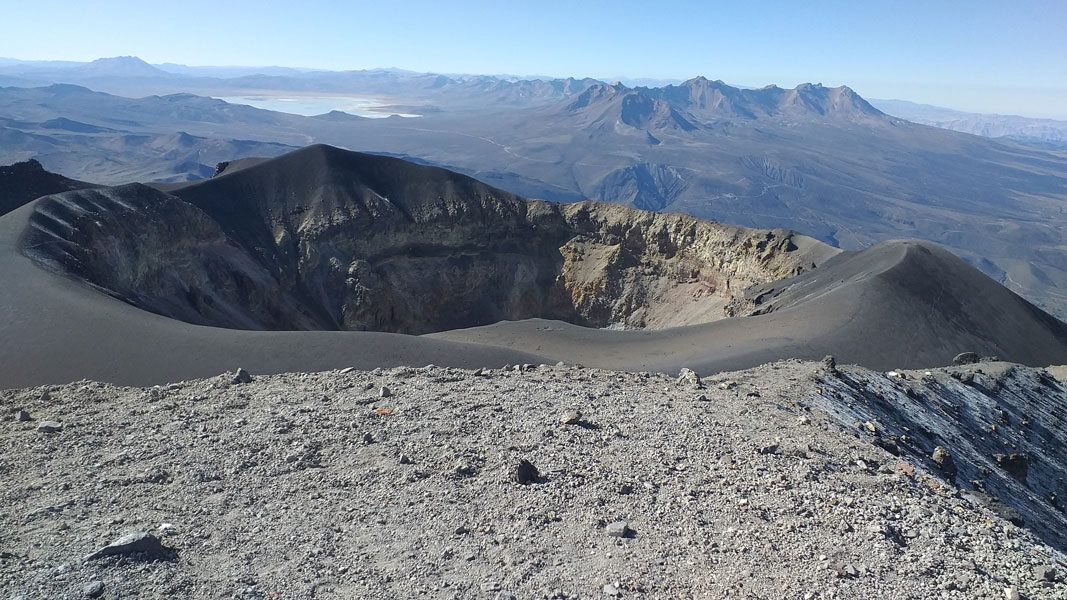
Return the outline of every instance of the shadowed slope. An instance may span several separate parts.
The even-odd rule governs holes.
[[[5,281],[16,281],[20,284],[0,286],[0,355],[0,389],[72,381],[84,378],[145,386],[216,374],[242,366],[254,373],[322,370],[352,366],[369,369],[379,366],[437,364],[468,367],[542,361],[535,355],[399,335],[365,332],[283,332],[241,331],[193,325],[142,310],[92,289],[82,282],[47,271],[19,252],[18,242],[37,206],[33,203],[0,218],[0,273]]]

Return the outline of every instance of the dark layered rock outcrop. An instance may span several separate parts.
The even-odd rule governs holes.
[[[97,187],[93,184],[72,179],[47,171],[35,158],[5,166],[0,166],[0,216],[42,196],[73,190]]]

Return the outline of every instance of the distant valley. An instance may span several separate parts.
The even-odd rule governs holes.
[[[971,113],[901,100],[872,100],[872,105],[887,113],[913,122],[1012,142],[1040,149],[1059,151],[1067,151],[1067,121],[1048,119],[1041,119],[1010,115]]]

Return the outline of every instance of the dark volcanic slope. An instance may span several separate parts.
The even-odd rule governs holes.
[[[0,166],[0,216],[5,214],[39,197],[72,190],[97,187],[93,184],[75,180],[45,170],[41,164],[34,159],[5,166]]]
[[[86,287],[83,283],[46,271],[19,252],[18,242],[37,206],[29,204],[0,219],[0,274],[4,281],[16,281],[20,284],[0,286],[0,380],[0,389],[89,378],[139,385],[151,385],[224,371],[240,364],[255,372],[313,371],[346,366],[414,365],[432,363],[474,367],[501,362],[537,362],[539,357],[528,354],[391,334],[330,332],[267,332],[239,331],[191,325],[139,309]]]
[[[1044,312],[940,247],[926,242],[900,242],[883,244],[858,253],[840,256],[824,265],[816,276],[805,274],[792,279],[757,287],[749,292],[756,315],[800,308],[807,304],[837,304],[854,316],[843,332],[855,342],[857,351],[884,343],[914,346],[917,354],[944,357],[962,345],[990,356],[1000,356],[1031,364],[1043,363],[1043,353],[1049,348],[1062,348],[1067,342],[1067,325]]]
[[[444,170],[319,146],[234,170],[208,181],[175,188],[172,195],[140,184],[47,196],[1,219],[0,270],[21,285],[0,289],[0,335],[9,342],[0,349],[0,387],[88,378],[140,384],[212,374],[239,365],[260,372],[427,363],[492,367],[507,362],[574,362],[606,368],[674,371],[686,365],[704,372],[757,365],[785,357],[820,358],[826,354],[875,368],[920,367],[948,363],[957,352],[972,351],[1032,365],[1067,363],[1067,327],[945,251],[926,242],[897,241],[834,258],[824,245],[788,232],[750,230],[604,204],[557,205],[524,200]],[[202,324],[250,329],[329,329],[423,331],[509,319],[523,320],[420,337],[362,331],[330,332],[239,331],[179,322],[167,315]],[[651,328],[703,324],[646,331],[595,330],[543,317],[585,324]],[[753,316],[709,322],[725,311]],[[799,277],[764,287],[751,287],[800,273]]]

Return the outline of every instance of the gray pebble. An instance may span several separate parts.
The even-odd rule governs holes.
[[[624,538],[632,537],[635,533],[628,525],[627,521],[618,521],[608,524],[605,528],[606,534],[611,537]]]
[[[1034,574],[1036,580],[1040,581],[1055,582],[1058,578],[1058,573],[1055,567],[1048,565],[1043,565],[1036,568],[1035,567]]]
[[[539,473],[537,469],[532,463],[524,459],[518,463],[514,473],[516,481],[520,484],[525,485],[536,481],[539,477]]]
[[[56,433],[62,431],[64,427],[62,423],[55,421],[41,421],[37,427],[37,431],[43,433]]]
[[[232,378],[232,383],[236,385],[237,384],[247,384],[252,382],[252,377],[248,371],[242,368],[237,368]]]
[[[101,549],[86,556],[84,560],[88,561],[110,556],[118,556],[141,555],[150,560],[164,560],[172,557],[174,553],[171,549],[164,547],[158,538],[148,532],[136,532],[122,536]]]
[[[571,425],[580,423],[582,418],[582,414],[578,411],[569,411],[560,416],[560,423],[566,425]]]
[[[100,581],[93,581],[85,584],[81,589],[81,593],[84,597],[91,598],[96,598],[102,595],[104,591],[104,584]]]

